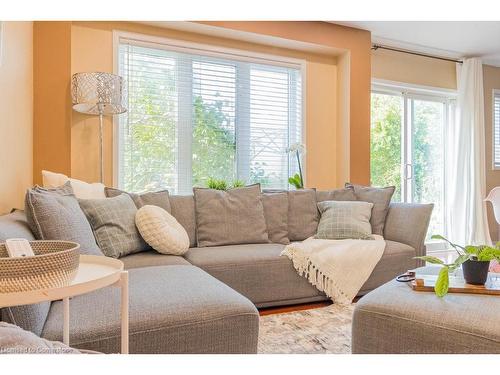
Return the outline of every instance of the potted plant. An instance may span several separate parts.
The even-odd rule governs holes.
[[[454,271],[462,265],[464,277],[465,281],[470,284],[482,285],[486,282],[487,278],[490,261],[494,259],[500,260],[500,241],[493,247],[485,245],[475,246],[469,245],[464,247],[453,243],[441,235],[434,235],[430,238],[435,239],[444,240],[454,248],[458,255],[454,262],[448,264],[438,258],[431,256],[427,256],[415,257],[429,263],[441,265],[442,267],[438,275],[434,289],[437,296],[442,297],[447,294],[449,286],[449,273]]]
[[[220,190],[227,190],[231,188],[236,188],[243,187],[245,186],[245,182],[241,180],[234,180],[231,184],[225,180],[209,177],[207,181],[207,187],[211,189]]]
[[[498,242],[495,248],[487,246],[466,246],[465,249],[466,253],[469,254],[469,259],[464,262],[462,266],[464,278],[467,283],[475,285],[484,285],[487,279],[491,260],[500,260],[500,251]]]
[[[298,165],[299,173],[297,173],[293,176],[289,177],[288,181],[292,185],[297,189],[303,189],[304,187],[302,169],[301,164],[300,155],[305,153],[305,146],[302,144],[298,143],[294,143],[286,150],[290,154],[295,154],[297,161]]]

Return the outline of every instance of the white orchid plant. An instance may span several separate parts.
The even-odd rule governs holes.
[[[288,181],[292,185],[297,189],[304,189],[303,178],[301,163],[301,155],[305,154],[306,149],[304,144],[298,143],[293,143],[287,150],[288,153],[296,156],[297,161],[298,165],[299,173],[297,173],[293,176],[289,177]]]

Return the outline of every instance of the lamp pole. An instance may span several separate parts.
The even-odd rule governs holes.
[[[104,118],[103,109],[103,104],[99,102],[98,106],[99,116],[99,146],[100,168],[100,183],[104,183],[104,168],[103,147],[103,116]]]

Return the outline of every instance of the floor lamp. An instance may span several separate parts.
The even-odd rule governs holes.
[[[72,76],[72,101],[74,110],[81,113],[99,116],[99,135],[100,151],[99,155],[100,161],[100,182],[103,183],[103,172],[104,168],[103,151],[103,117],[106,115],[114,115],[123,113],[127,111],[126,107],[123,104],[125,100],[125,89],[122,77],[114,74],[102,72],[89,72],[85,73],[77,73]]]

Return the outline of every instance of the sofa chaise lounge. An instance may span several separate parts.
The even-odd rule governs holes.
[[[327,297],[296,272],[290,260],[280,254],[285,245],[269,243],[261,244],[246,244],[196,248],[196,222],[193,196],[175,196],[169,196],[173,214],[188,233],[192,248],[183,256],[163,255],[154,251],[136,253],[121,258],[130,273],[130,353],[256,353],[259,321],[257,308],[305,303],[327,300]],[[425,254],[424,241],[433,205],[392,203],[387,214],[384,232],[386,247],[384,255],[358,294],[363,295],[388,281],[396,275],[421,264],[413,257]],[[119,308],[119,296],[114,288],[107,289],[73,298],[71,303],[70,340],[73,347],[111,353],[120,351]],[[2,311],[1,317],[50,340],[62,340],[62,302],[56,301],[46,305],[26,306]],[[0,241],[14,237],[34,239],[22,210],[0,217]]]

